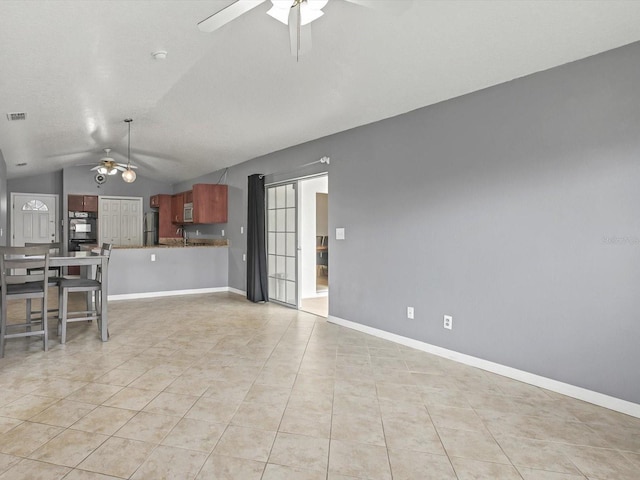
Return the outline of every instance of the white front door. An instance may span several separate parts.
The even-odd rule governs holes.
[[[12,235],[11,246],[23,246],[27,243],[50,243],[58,241],[58,227],[59,222],[58,201],[58,195],[36,194],[12,193],[11,198],[12,203],[11,210],[11,229]]]

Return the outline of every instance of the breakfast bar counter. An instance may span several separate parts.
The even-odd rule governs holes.
[[[228,285],[228,250],[225,240],[225,245],[160,245],[140,247],[120,247],[114,246],[109,263],[109,300],[192,293],[219,291],[226,289]]]

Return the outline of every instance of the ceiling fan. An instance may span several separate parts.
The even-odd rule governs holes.
[[[117,162],[111,157],[109,155],[112,149],[108,148],[104,148],[105,156],[100,159],[98,165],[94,166],[90,171],[96,171],[101,174],[106,175],[114,175],[118,173],[118,171],[123,172],[127,171],[128,168],[137,169],[136,166]]]
[[[297,58],[301,54],[311,49],[311,22],[319,18],[325,13],[321,10],[327,5],[328,0],[271,0],[272,6],[267,14],[283,23],[289,27],[291,54]],[[216,30],[266,1],[267,0],[237,0],[225,8],[198,23],[199,30],[206,32],[212,32]],[[410,4],[412,0],[396,0],[392,1],[368,0],[344,0],[359,5],[372,8],[398,11],[406,9]]]
[[[98,165],[97,165],[90,169],[97,172],[95,179],[98,184],[104,183],[109,176],[117,174],[119,171],[122,172],[122,177],[125,182],[130,183],[134,182],[136,178],[136,174],[134,170],[138,168],[134,165],[132,165],[130,160],[131,154],[130,142],[131,138],[131,125],[132,119],[129,118],[124,120],[128,125],[128,149],[127,164],[119,163],[109,156],[111,149],[107,148],[104,149],[106,156],[100,159]]]

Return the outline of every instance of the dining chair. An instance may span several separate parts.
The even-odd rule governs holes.
[[[60,344],[66,344],[67,323],[72,322],[97,320],[99,329],[101,326],[102,301],[107,299],[101,299],[102,279],[102,269],[99,264],[96,269],[94,278],[63,278],[58,282],[59,294],[58,334],[60,337]],[[73,292],[82,292],[95,295],[94,308],[89,308],[91,301],[87,301],[87,310],[68,312],[69,302],[69,293]],[[112,248],[112,244],[104,243],[101,248],[100,255],[105,256],[109,259]]]
[[[62,267],[57,266],[48,268],[48,287],[57,287],[59,282],[62,277]],[[41,243],[37,243],[25,242],[25,247],[48,246],[50,255],[59,255],[61,250],[61,242]],[[31,302],[27,302],[27,318],[38,319],[32,317],[35,315],[39,315],[42,310],[42,304],[39,310],[31,311]],[[49,308],[47,313],[59,315],[59,308]],[[41,269],[30,268],[26,270],[28,274],[42,272]]]
[[[59,254],[61,249],[61,242],[39,243],[25,242],[25,247],[48,246],[50,254]],[[51,278],[62,277],[62,267],[56,266],[49,268],[49,275]],[[37,272],[38,270],[31,268],[27,269],[27,273]],[[51,275],[52,272],[55,275]]]
[[[47,312],[44,308],[39,319],[33,319],[27,315],[24,323],[12,324],[7,323],[8,301],[14,299],[26,299],[28,305],[34,299],[41,299],[44,305],[47,305],[48,291],[48,277],[45,273],[49,267],[49,246],[37,246],[35,247],[0,247],[0,358],[4,357],[5,343],[6,339],[31,336],[42,336],[44,351],[48,350],[48,335]],[[9,334],[8,329],[24,329],[24,331]],[[27,269],[38,273],[24,274]],[[33,330],[35,324],[40,324],[39,330]]]

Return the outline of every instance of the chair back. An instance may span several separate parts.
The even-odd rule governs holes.
[[[47,246],[48,247],[51,254],[55,254],[59,253],[61,248],[61,243],[59,242],[43,243],[37,243],[25,242],[25,247]]]
[[[107,263],[110,258],[110,256],[112,249],[112,244],[108,243],[103,243],[101,247],[100,254],[100,255],[105,256],[108,258]],[[102,280],[102,269],[101,265],[98,265],[96,269],[96,277],[95,279],[99,282],[103,281]]]
[[[112,249],[112,244],[108,243],[103,243],[101,247],[101,252],[100,254],[104,256],[110,257],[110,256]]]
[[[34,282],[46,282],[44,272],[48,270],[49,266],[49,249],[48,244],[43,246],[23,247],[0,247],[0,273],[1,279],[0,286],[4,297],[7,291],[7,285],[18,284],[24,284]],[[21,272],[25,269],[31,270],[36,268],[40,273],[32,274],[25,274]]]

